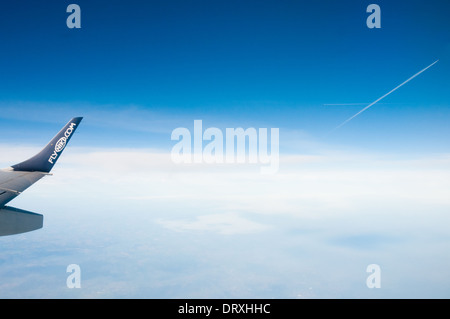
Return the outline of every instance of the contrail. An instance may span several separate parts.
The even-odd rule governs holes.
[[[327,103],[322,105],[325,106],[352,106],[363,105],[367,105],[368,103],[366,102],[364,103]],[[388,103],[383,103],[386,104]],[[392,104],[391,102],[390,104]]]
[[[440,60],[437,60],[431,64],[408,79],[387,93],[370,104],[348,119],[335,128],[336,129],[340,128],[341,127],[363,112],[384,98],[395,91],[402,86],[425,71],[432,66],[438,62]]]

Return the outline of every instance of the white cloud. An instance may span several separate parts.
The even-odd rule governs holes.
[[[359,156],[353,154],[343,155],[303,156],[299,155],[281,155],[280,172],[273,175],[261,175],[257,164],[174,164],[171,160],[170,153],[165,153],[154,150],[113,150],[97,150],[74,148],[65,154],[53,171],[52,184],[67,183],[67,179],[84,184],[93,183],[99,185],[99,193],[104,189],[114,188],[127,191],[123,193],[123,197],[138,199],[151,199],[158,195],[169,198],[174,196],[198,198],[251,200],[264,199],[276,200],[301,199],[321,200],[323,204],[329,202],[341,202],[341,199],[353,199],[378,194],[382,199],[409,198],[413,200],[430,200],[448,204],[450,200],[449,196],[444,196],[450,185],[450,158],[444,155],[420,159],[405,159],[393,160],[389,158]],[[17,148],[13,151],[21,155],[27,153]]]
[[[236,234],[245,234],[259,232],[265,230],[270,227],[244,218],[236,213],[231,212],[229,213],[213,214],[197,216],[194,220],[184,220],[180,219],[176,220],[168,220],[158,219],[158,223],[165,227],[174,231],[209,231],[227,235]]]
[[[450,208],[450,157],[446,155],[407,159],[378,154],[332,153],[312,156],[300,155],[280,155],[280,171],[274,175],[261,175],[258,165],[242,164],[173,164],[169,153],[148,149],[84,149],[75,147],[67,150],[53,172],[55,176],[47,177],[31,188],[19,198],[32,200],[50,198],[58,198],[68,200],[81,200],[86,204],[99,205],[110,204],[134,207],[153,207],[158,204],[159,209],[177,206],[179,210],[187,212],[190,206],[190,215],[166,221],[164,225],[172,229],[184,229],[201,230],[209,227],[219,232],[242,232],[241,224],[251,229],[264,230],[244,218],[242,214],[286,215],[306,219],[325,220],[344,220],[363,215],[389,219],[393,212],[416,212],[434,214]],[[15,147],[18,155],[26,152]],[[58,196],[63,190],[65,195]]]

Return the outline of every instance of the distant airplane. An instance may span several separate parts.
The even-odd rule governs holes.
[[[53,138],[39,153],[27,160],[7,168],[0,170],[0,236],[12,235],[32,231],[43,227],[43,215],[11,207],[5,205],[43,177],[49,174],[64,149],[80,123],[83,117],[75,117],[70,120]]]

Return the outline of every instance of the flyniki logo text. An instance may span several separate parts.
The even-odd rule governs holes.
[[[52,154],[49,158],[48,160],[52,165],[58,156],[58,152],[59,153],[65,148],[67,141],[73,132],[76,125],[75,123],[71,123],[71,124],[67,129],[64,134],[64,136],[59,139],[55,144],[55,148]]]

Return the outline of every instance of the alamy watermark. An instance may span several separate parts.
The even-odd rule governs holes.
[[[66,24],[69,29],[74,29],[74,28],[78,29],[81,28],[81,9],[79,5],[77,4],[71,4],[67,6],[66,12],[71,14],[66,18]]]
[[[367,266],[366,271],[366,272],[370,273],[366,280],[366,284],[368,288],[381,288],[381,267],[377,264],[371,264]]]
[[[66,272],[71,274],[67,277],[66,282],[67,287],[71,289],[76,288],[81,288],[81,269],[79,265],[75,264],[71,264],[67,266],[66,271]]]
[[[171,158],[174,163],[206,163],[210,164],[215,163],[219,164],[223,163],[228,164],[240,163],[261,164],[260,172],[263,174],[275,174],[279,168],[279,128],[270,128],[270,142],[269,139],[269,130],[266,128],[260,128],[256,129],[252,127],[246,129],[240,128],[226,128],[224,133],[221,129],[214,127],[210,127],[204,130],[202,120],[194,120],[194,129],[192,134],[188,128],[180,127],[173,130],[171,136],[171,140],[179,141],[173,147],[171,153]]]
[[[368,28],[372,29],[377,28],[377,29],[381,28],[381,9],[379,5],[375,4],[371,4],[367,7],[366,12],[368,13],[372,13],[367,17],[366,22],[366,24]]]

